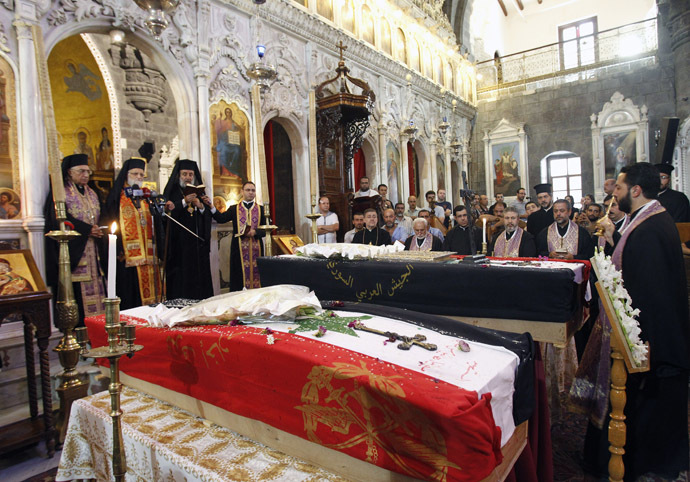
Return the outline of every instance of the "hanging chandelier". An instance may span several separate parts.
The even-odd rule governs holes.
[[[157,41],[162,33],[169,24],[165,14],[171,14],[177,7],[180,0],[134,0],[134,3],[142,9],[148,12],[148,16],[144,22],[144,24]]]

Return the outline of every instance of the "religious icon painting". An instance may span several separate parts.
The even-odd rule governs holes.
[[[245,113],[241,111],[236,104],[229,104],[222,100],[210,106],[211,146],[214,163],[214,173],[224,177],[237,179],[244,183],[247,177],[247,163],[249,156],[249,122]]]
[[[46,287],[34,261],[30,250],[4,250],[0,252],[0,296],[17,295],[39,291],[46,291]]]
[[[400,188],[402,185],[400,165],[400,153],[396,145],[391,140],[386,147],[387,168],[388,182],[388,199],[398,202],[400,198]]]
[[[437,175],[438,189],[446,189],[445,183],[446,173],[446,168],[445,161],[443,155],[437,154],[436,166],[437,170]]]
[[[491,145],[491,153],[493,181],[493,195],[502,194],[505,196],[513,196],[517,190],[521,185],[521,181],[519,172],[520,162],[520,148],[518,141],[501,143]]]
[[[616,178],[623,167],[630,165],[636,162],[636,130],[625,130],[627,131],[607,133],[603,135],[603,139],[605,162],[605,178]]]
[[[21,201],[19,196],[13,189],[6,187],[2,187],[0,190],[0,219],[16,219],[20,217],[21,209]]]

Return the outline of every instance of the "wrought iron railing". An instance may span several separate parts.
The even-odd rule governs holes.
[[[597,70],[618,64],[653,60],[658,46],[657,37],[657,20],[654,18],[599,32],[586,37],[581,37],[579,56],[574,41],[557,43],[508,55],[499,59],[487,60],[477,64],[477,92],[480,94],[521,85],[539,87],[573,81],[594,75]],[[588,37],[593,38],[593,42],[587,42]],[[574,51],[574,57],[569,56],[570,51]]]

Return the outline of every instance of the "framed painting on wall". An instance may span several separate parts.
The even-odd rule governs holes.
[[[213,196],[221,196],[232,203],[241,198],[240,190],[243,183],[248,180],[249,160],[251,156],[250,125],[247,114],[241,110],[237,104],[220,100],[209,107],[210,122],[210,137],[213,166]]]
[[[492,131],[485,131],[484,139],[485,147],[485,171],[487,182],[487,194],[490,200],[497,194],[503,194],[507,204],[516,199],[518,188],[529,186],[527,163],[527,149],[526,136],[523,123],[514,124],[503,118]]]
[[[0,252],[0,297],[25,293],[39,292],[46,291],[46,287],[38,269],[35,263],[30,250],[4,250]]]
[[[605,103],[601,112],[591,115],[593,174],[595,200],[600,201],[604,198],[603,183],[607,178],[616,178],[624,166],[639,162],[648,162],[648,126],[647,109],[645,105],[639,108],[630,99],[626,99],[621,93],[615,92],[609,102]]]

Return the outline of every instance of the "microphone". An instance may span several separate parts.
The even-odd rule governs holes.
[[[132,192],[134,197],[136,198],[140,198],[144,197],[144,192],[140,186],[136,184],[135,183],[132,187]]]

